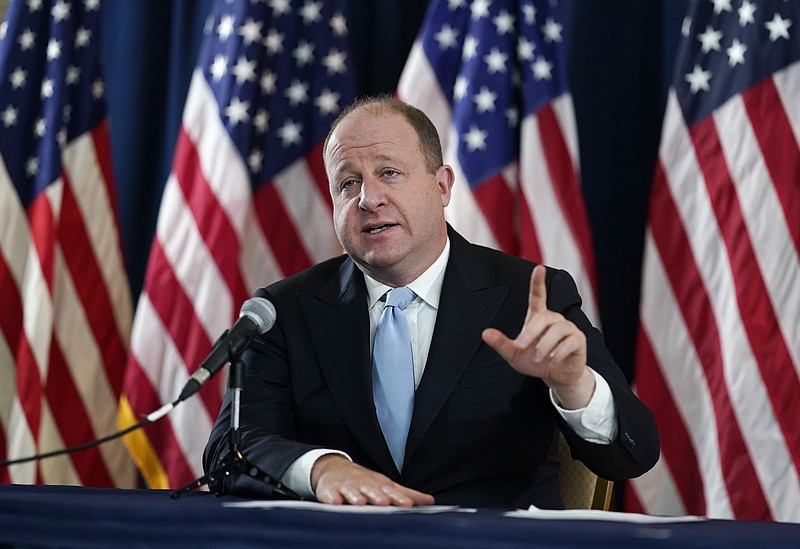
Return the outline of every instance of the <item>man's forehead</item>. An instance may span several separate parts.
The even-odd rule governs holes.
[[[386,159],[397,161],[401,149],[405,149],[409,146],[413,147],[420,155],[424,155],[419,137],[414,127],[404,114],[382,103],[371,103],[360,107],[349,113],[337,123],[325,143],[323,154],[323,160],[329,176],[334,176],[333,172],[341,173],[344,168],[344,158],[349,157],[351,152],[369,149],[372,155],[385,153]],[[407,161],[412,159],[408,157],[409,150],[400,155]]]
[[[403,156],[394,153],[398,150],[397,144],[393,142],[378,142],[363,146],[354,146],[350,147],[346,146],[341,148],[337,147],[332,148],[330,155],[330,168],[333,173],[349,172],[358,169],[364,163],[371,166],[380,165],[390,163],[394,164],[403,162]]]

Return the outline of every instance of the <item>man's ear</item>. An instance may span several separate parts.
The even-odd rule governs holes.
[[[436,179],[442,198],[442,206],[445,207],[450,203],[452,189],[455,179],[454,171],[450,166],[445,164],[438,168],[436,172]]]

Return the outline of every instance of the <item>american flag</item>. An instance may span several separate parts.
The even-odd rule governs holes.
[[[217,1],[207,22],[201,54],[190,85],[171,174],[165,188],[145,280],[145,288],[137,304],[123,404],[124,426],[174,400],[217,338],[235,320],[242,302],[257,288],[342,252],[332,227],[332,209],[320,150],[330,124],[343,106],[354,98],[354,86],[346,42],[348,26],[336,2],[316,0]],[[220,407],[226,376],[220,375],[195,397],[180,404],[169,417],[126,439],[149,487],[177,487],[200,475],[202,451]]]
[[[10,5],[6,20],[0,28],[0,289],[0,459],[16,459],[89,441],[114,431],[127,354],[132,311],[129,287],[122,254],[111,165],[100,54],[101,9],[98,0],[17,0]],[[135,467],[122,443],[117,441],[80,453],[0,469],[0,482],[67,484],[128,487],[135,485]]]
[[[658,514],[691,514],[751,520],[800,521],[800,304],[800,30],[800,3],[792,1],[704,0],[693,3],[683,26],[683,40],[665,116],[659,158],[652,191],[644,261],[636,373],[638,392],[655,414],[662,440],[662,457],[654,470],[633,483],[628,499],[630,508]]]
[[[595,271],[591,236],[579,179],[577,133],[567,80],[563,36],[555,2],[534,0],[433,0],[422,29],[413,46],[398,86],[398,97],[422,109],[433,120],[442,139],[445,159],[457,172],[452,201],[447,210],[448,220],[469,240],[567,270],[575,277],[588,316],[598,324]]]

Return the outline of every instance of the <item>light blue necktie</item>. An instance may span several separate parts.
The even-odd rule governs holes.
[[[376,330],[373,349],[373,393],[377,415],[385,438],[398,470],[402,470],[407,437],[413,410],[415,388],[411,340],[408,324],[402,311],[417,295],[406,287],[391,289],[386,295],[386,303]]]

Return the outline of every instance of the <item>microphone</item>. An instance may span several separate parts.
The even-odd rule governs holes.
[[[187,382],[184,386],[175,404],[182,401],[196,393],[202,386],[231,360],[242,352],[254,337],[265,333],[272,328],[276,320],[276,312],[273,304],[268,300],[262,297],[253,297],[244,302],[238,319],[230,329],[225,331],[215,343],[210,353]]]

